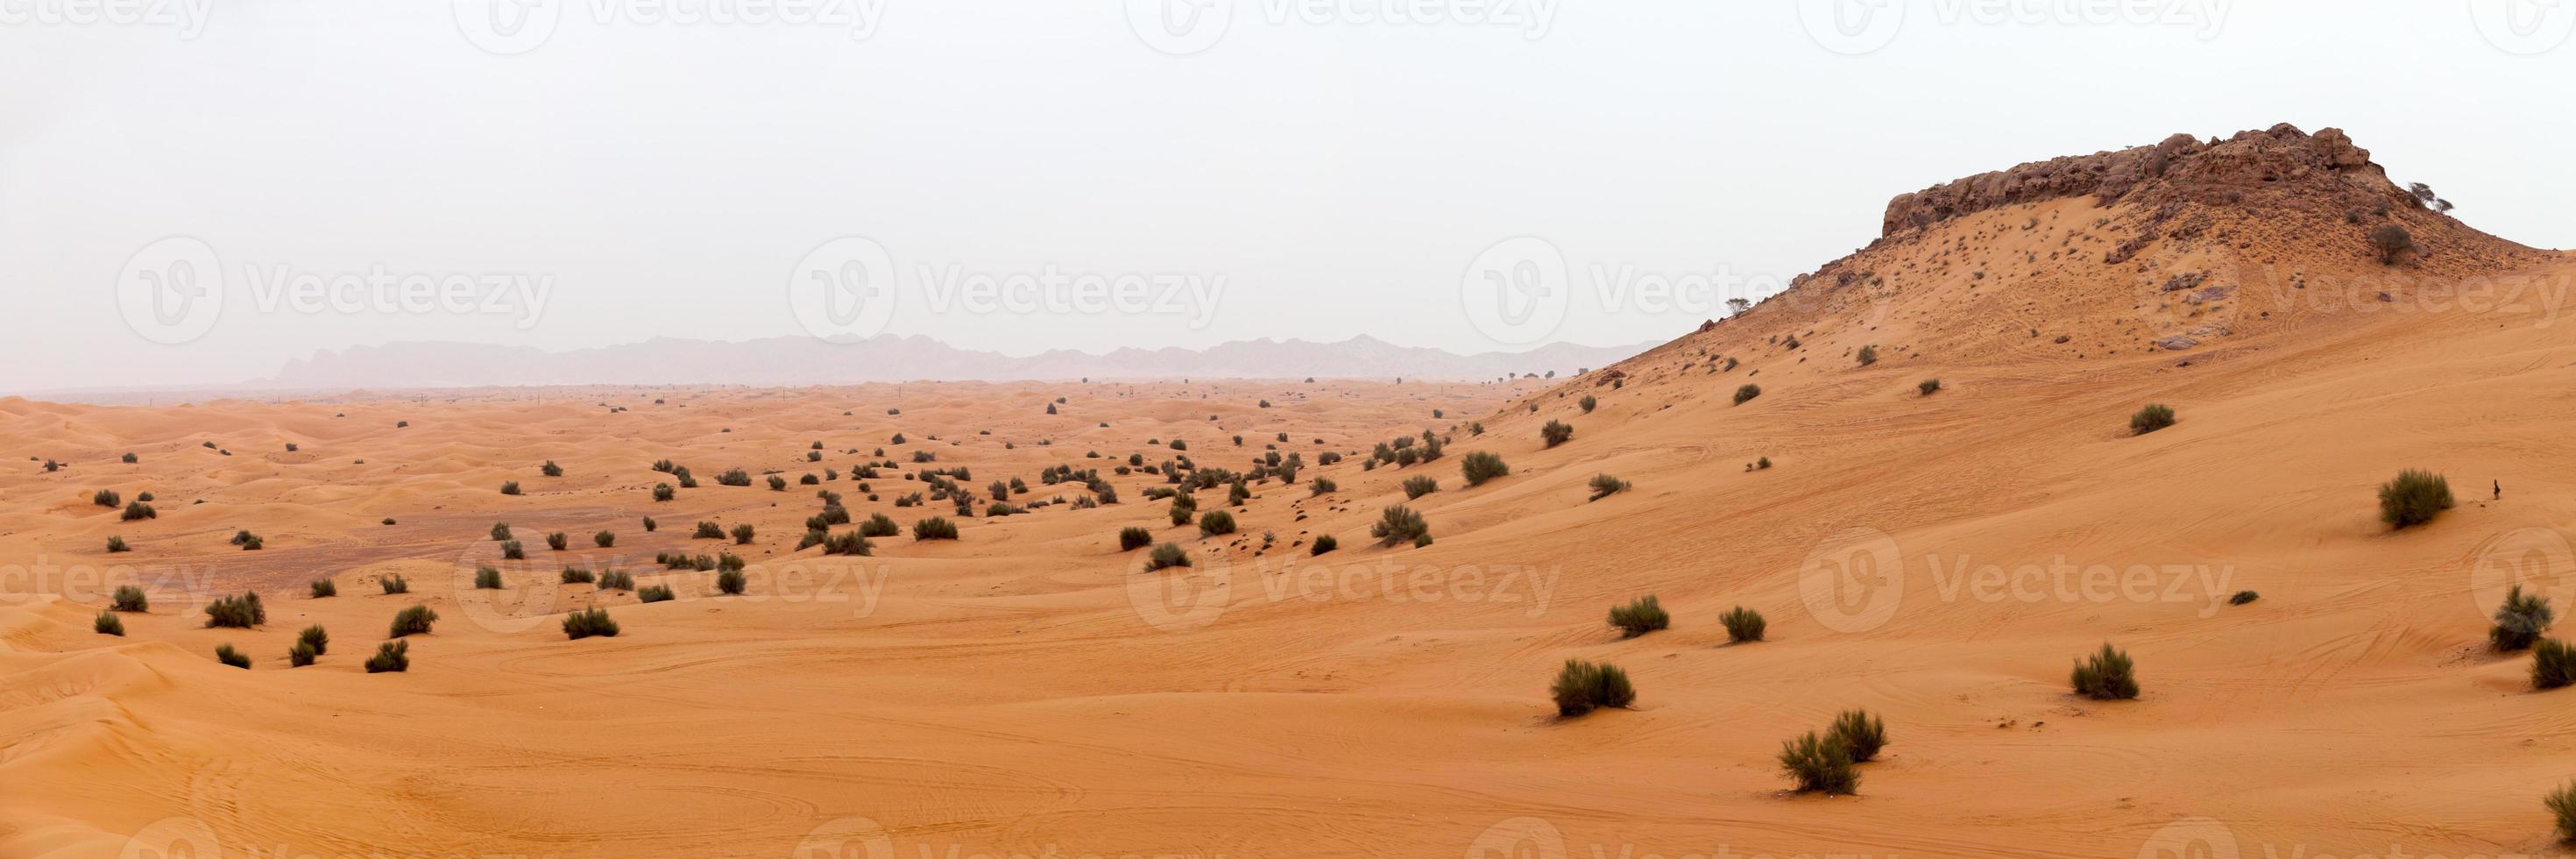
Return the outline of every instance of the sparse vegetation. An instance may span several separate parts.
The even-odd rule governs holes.
[[[1875,364],[1879,357],[1874,345],[1864,345],[1856,354],[1856,360],[1859,366],[1865,367]]]
[[[2576,647],[2553,639],[2540,639],[2532,648],[2531,682],[2535,689],[2543,690],[2563,687],[2576,682]]]
[[[550,549],[554,551],[565,551],[569,544],[569,536],[563,532],[552,532],[547,535],[546,541]]]
[[[265,612],[256,591],[246,591],[238,596],[222,596],[211,602],[204,610],[207,617],[206,626],[212,628],[253,628],[265,624]]]
[[[148,611],[148,598],[142,589],[133,585],[120,585],[113,591],[110,610],[118,612],[143,613]]]
[[[2071,684],[2075,692],[2096,700],[2126,700],[2138,697],[2140,688],[2134,677],[2132,659],[2106,642],[2099,651],[2087,657],[2078,659],[2071,675]]]
[[[1829,728],[1829,736],[1844,743],[1848,750],[1852,761],[1857,763],[1873,760],[1886,743],[1886,732],[1883,720],[1869,715],[1865,710],[1855,709],[1841,713]]]
[[[958,540],[959,532],[957,526],[945,517],[934,516],[916,521],[912,529],[912,535],[915,541],[934,540]]]
[[[1234,518],[1228,511],[1214,510],[1205,513],[1199,517],[1199,529],[1203,537],[1235,533],[1237,526]]]
[[[404,594],[408,592],[408,583],[401,575],[395,574],[390,576],[379,576],[379,582],[382,592],[386,594]]]
[[[515,540],[509,540],[502,543],[500,548],[505,559],[514,560],[521,560],[525,558],[524,549],[521,543]]]
[[[859,532],[864,537],[892,537],[900,534],[900,527],[889,517],[882,513],[876,513],[860,525]]]
[[[1154,548],[1145,567],[1146,571],[1154,571],[1172,567],[1189,567],[1193,564],[1185,551],[1175,543],[1166,542]]]
[[[1543,425],[1541,433],[1545,447],[1552,448],[1566,442],[1572,437],[1574,430],[1572,426],[1559,421],[1552,420]]]
[[[2416,469],[2407,469],[2378,489],[2382,521],[2396,530],[2429,522],[2442,512],[2454,507],[2454,500],[2444,476]]]
[[[2544,805],[2552,814],[2556,830],[2562,841],[2576,841],[2576,782],[2572,782],[2548,794],[2544,800]]]
[[[2513,652],[2531,647],[2554,621],[2554,611],[2545,598],[2535,593],[2526,593],[2520,584],[2510,586],[2504,601],[2494,614],[2490,637],[2491,647],[2500,652]]]
[[[511,496],[523,495],[520,485],[517,481],[505,481],[501,486],[500,490],[501,494]]]
[[[1371,535],[1381,541],[1381,545],[1392,546],[1400,542],[1410,541],[1423,545],[1429,536],[1427,522],[1421,514],[1399,503],[1383,508],[1380,520],[1372,526]]]
[[[1610,495],[1628,490],[1631,486],[1630,482],[1605,474],[1598,474],[1590,480],[1589,485],[1593,493],[1588,500],[1597,501]]]
[[[1608,623],[1621,629],[1625,638],[1634,638],[1653,631],[1666,629],[1669,624],[1669,614],[1661,608],[1657,596],[1647,594],[1624,606],[1614,606],[1609,612]]]
[[[1761,395],[1762,390],[1757,384],[1744,384],[1737,389],[1733,396],[1733,404],[1741,405]]]
[[[108,553],[130,552],[130,547],[121,536],[111,536],[106,543],[105,548]]]
[[[1489,452],[1478,451],[1469,453],[1462,458],[1462,473],[1469,487],[1480,486],[1489,481],[1509,474],[1509,467],[1499,455]]]
[[[2172,426],[2176,422],[2175,411],[2168,406],[2158,403],[2150,403],[2131,416],[2130,427],[2133,435],[2141,435]]]
[[[439,616],[425,605],[414,605],[400,611],[390,625],[388,638],[398,639],[415,634],[427,634]]]
[[[141,500],[137,500],[127,503],[120,517],[121,521],[133,521],[149,519],[157,519],[157,512],[153,506]]]
[[[1338,491],[1338,484],[1328,478],[1319,476],[1313,479],[1309,486],[1311,496],[1318,496]]]
[[[1152,544],[1153,540],[1150,531],[1144,528],[1131,526],[1121,529],[1119,539],[1121,551],[1129,551]]]
[[[567,613],[561,626],[570,641],[593,636],[613,637],[619,634],[619,626],[608,614],[604,608],[594,606],[584,610]]]
[[[1940,380],[1936,379],[1927,379],[1918,384],[1918,390],[1921,396],[1928,396],[1942,390],[1942,384]]]
[[[1338,539],[1331,534],[1317,536],[1310,549],[1310,555],[1321,555],[1336,550],[1338,546]]]
[[[1850,747],[1840,737],[1822,736],[1812,731],[1799,738],[1784,742],[1779,761],[1782,770],[1794,783],[1798,792],[1820,792],[1829,795],[1847,795],[1856,792],[1858,778]]]
[[[479,566],[474,576],[473,585],[474,589],[488,589],[497,590],[503,587],[502,577],[498,569],[490,566]]]
[[[1636,694],[1624,670],[1614,666],[1568,659],[1549,690],[1561,717],[1581,716],[1597,708],[1625,708],[1633,704]]]
[[[691,539],[723,539],[725,535],[724,529],[720,524],[710,521],[700,521],[696,525]]]
[[[2401,255],[2415,247],[2410,233],[2402,227],[2395,224],[2385,224],[2373,229],[2367,236],[2370,245],[2383,265],[2393,265]]]
[[[563,584],[596,584],[596,575],[593,571],[586,568],[572,567],[567,566],[559,572],[559,582]]]
[[[720,593],[730,595],[739,595],[743,593],[747,583],[747,576],[741,570],[726,570],[719,572],[716,583]]]
[[[102,611],[94,617],[93,628],[95,633],[117,636],[121,637],[125,635],[125,629],[120,617],[112,611]]]
[[[1764,640],[1768,622],[1759,612],[1738,605],[1720,616],[1721,623],[1728,632],[1730,641],[1734,643],[1756,642]]]
[[[1582,413],[1588,414],[1594,411],[1598,404],[1597,397],[1587,394],[1578,401],[1578,406]]]
[[[369,673],[406,672],[409,666],[407,641],[397,640],[381,643],[377,652],[365,662],[364,668]]]
[[[599,548],[613,548],[616,538],[614,532],[603,530],[595,533],[593,538],[595,546]]]
[[[639,602],[644,603],[652,603],[676,599],[672,589],[666,585],[655,585],[642,588],[636,591]]]
[[[308,648],[316,655],[321,655],[327,653],[329,638],[327,631],[321,626],[317,624],[308,626],[299,632],[298,644]]]
[[[756,527],[749,523],[739,523],[731,529],[730,534],[736,545],[749,545],[756,536]]]
[[[336,584],[331,580],[327,579],[311,580],[310,585],[311,597],[316,599],[336,597]]]
[[[1436,479],[1426,475],[1416,475],[1406,479],[1400,486],[1408,499],[1417,499],[1424,495],[1438,491],[1438,485]]]
[[[214,652],[216,657],[221,664],[242,669],[249,669],[251,664],[249,658],[236,649],[232,644],[226,643],[218,646]]]

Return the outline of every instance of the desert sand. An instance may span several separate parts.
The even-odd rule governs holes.
[[[2576,323],[2561,317],[2576,258],[2514,245],[2390,196],[2419,251],[2384,266],[2338,193],[2379,194],[2386,178],[2337,135],[2273,131],[2218,146],[2191,142],[2133,189],[2025,172],[1897,200],[1886,237],[1759,306],[1612,367],[1569,378],[1472,384],[1335,380],[969,383],[798,389],[554,388],[381,393],[143,408],[0,401],[0,675],[0,856],[456,856],[2018,856],[2503,854],[2563,852],[2539,798],[2576,775],[2576,690],[2531,691],[2527,655],[2490,652],[2486,620],[2508,579],[2573,605]],[[792,549],[823,488],[906,526],[949,506],[893,507],[916,450],[1047,499],[1089,492],[1040,480],[1045,467],[1101,468],[1120,503],[966,519],[955,542],[880,537],[867,558]],[[1109,469],[1175,458],[1174,438],[1200,466],[1243,469],[1273,446],[1306,459],[1298,484],[1255,483],[1231,536],[1170,525],[1157,474]],[[1781,743],[1857,706],[1884,717],[1891,742],[1849,797],[1793,794],[1774,761]],[[1560,719],[1547,683],[1569,657],[1621,665],[1637,685],[1635,706]],[[2379,521],[2374,489],[2405,467],[2446,474],[2459,504],[2430,524],[2394,531]],[[2109,641],[2136,658],[2141,697],[2093,702],[2068,690],[2070,660]],[[395,611],[422,603],[442,616],[402,674],[362,671]],[[1367,530],[1419,474],[1432,545],[1380,547]],[[652,562],[659,551],[735,552],[749,564],[745,594]],[[262,594],[270,619],[258,630],[203,628],[204,601],[247,588]],[[676,600],[555,583],[564,565],[626,569]],[[1448,440],[1441,460],[1362,468],[1375,443],[1430,431]],[[1604,611],[1650,593],[1673,613],[1670,629],[1623,639]],[[473,569],[500,561],[491,525],[506,521],[529,551],[500,592],[472,588]],[[1117,537],[1129,525],[1187,549],[1192,568],[1151,571]],[[121,639],[90,630],[119,583],[150,592]],[[158,518],[130,523],[90,501],[95,489],[154,493]],[[561,614],[606,605],[623,634],[567,641]],[[1740,605],[1768,616],[1767,640],[1730,645],[1718,615]],[[1471,450],[1502,455],[1510,475],[1469,488],[1457,464]],[[321,623],[332,644],[314,666],[287,665],[297,629]],[[690,466],[703,485],[654,502],[662,458]],[[2127,419],[2146,402],[2173,406],[2175,426],[2133,437]],[[750,545],[690,538],[697,521],[756,526]],[[786,490],[716,485],[727,468],[786,476]],[[893,459],[868,501],[850,467]],[[1634,488],[1593,501],[1586,483],[1606,472]],[[212,657],[227,642],[253,657],[247,672]],[[1541,441],[1549,420],[1575,427],[1562,446]],[[259,552],[226,543],[241,528],[265,538]]]

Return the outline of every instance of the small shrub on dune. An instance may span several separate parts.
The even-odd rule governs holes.
[[[723,539],[724,533],[722,526],[717,523],[709,521],[700,521],[696,525],[691,539]]]
[[[774,491],[784,491],[789,484],[783,477],[776,475],[772,475],[767,478],[767,482],[770,488]]]
[[[523,545],[518,541],[511,540],[501,543],[501,549],[504,559],[521,560],[525,558]]]
[[[2172,426],[2176,423],[2176,417],[2173,409],[2163,404],[2148,404],[2131,416],[2130,427],[2133,435],[2141,435]]]
[[[496,542],[507,541],[513,538],[512,530],[507,523],[495,523],[489,531],[490,539]]]
[[[1405,480],[1402,485],[1402,489],[1409,500],[1438,491],[1437,480],[1427,475],[1416,475]]]
[[[604,608],[592,607],[585,610],[568,613],[561,626],[570,641],[593,636],[614,637],[619,633],[619,626],[608,614]]]
[[[751,485],[751,476],[741,468],[733,468],[721,473],[718,478],[719,485],[734,487],[746,487]]]
[[[747,583],[747,578],[741,570],[728,570],[719,573],[716,582],[719,593],[730,595],[739,595],[743,593]]]
[[[1310,549],[1310,555],[1319,555],[1334,551],[1338,548],[1338,540],[1332,535],[1320,535],[1315,540]]]
[[[1199,530],[1203,536],[1213,536],[1235,533],[1237,526],[1234,517],[1227,511],[1218,510],[1205,512],[1199,519]]]
[[[652,490],[652,497],[655,502],[669,502],[675,497],[675,489],[668,483],[657,483]],[[647,528],[648,532],[653,529]]]
[[[125,635],[125,629],[121,619],[117,614],[111,611],[103,611],[94,617],[93,629],[96,633],[117,636],[121,637]]]
[[[1767,628],[1767,621],[1759,612],[1738,606],[1721,615],[1721,623],[1727,629],[1731,642],[1738,643],[1763,641]]]
[[[2366,235],[2369,243],[2383,265],[2393,265],[2402,254],[2414,248],[2414,243],[2409,233],[2402,227],[2395,224],[2386,224],[2376,228]]]
[[[959,533],[957,526],[947,518],[935,516],[916,521],[912,529],[912,536],[916,541],[931,540],[957,540]]]
[[[1597,474],[1588,484],[1593,493],[1588,500],[1597,501],[1610,495],[1628,490],[1632,485],[1628,482],[1606,474]]]
[[[601,572],[597,582],[597,590],[621,590],[632,591],[635,587],[631,572],[623,570],[611,569]]]
[[[288,654],[291,667],[304,667],[312,665],[318,655],[308,646],[299,642],[290,646]]]
[[[2576,842],[2576,781],[2549,793],[2544,800],[2544,805],[2552,814],[2557,832],[2563,841]]]
[[[1186,552],[1175,543],[1166,542],[1154,548],[1150,555],[1145,570],[1154,571],[1172,567],[1190,567],[1192,563]]]
[[[1887,742],[1884,721],[1870,715],[1864,710],[1855,709],[1841,713],[1829,728],[1829,736],[1845,744],[1854,763],[1871,761]]]
[[[503,585],[500,572],[495,567],[483,566],[477,569],[474,579],[474,589],[501,589]]]
[[[1152,544],[1153,540],[1151,532],[1144,528],[1131,526],[1122,529],[1119,534],[1120,551],[1129,551]]]
[[[112,509],[119,507],[123,502],[121,495],[113,490],[101,489],[93,493],[92,502],[97,506]]]
[[[151,519],[157,519],[157,512],[153,506],[140,500],[128,502],[120,516],[120,521],[133,521]]]
[[[740,523],[730,530],[731,535],[736,545],[747,545],[752,542],[756,534],[756,528],[751,523]]]
[[[2533,661],[2531,670],[2532,684],[2535,689],[2550,689],[2563,687],[2576,682],[2576,647],[2551,639],[2541,639],[2532,646]]]
[[[316,599],[336,597],[336,583],[328,579],[310,581],[311,597]]]
[[[1596,397],[1590,395],[1586,395],[1578,401],[1578,406],[1582,412],[1588,414],[1594,411],[1598,403]]]
[[[398,639],[413,634],[427,634],[439,616],[425,605],[416,605],[400,611],[390,625],[389,637]]]
[[[1598,708],[1624,708],[1633,704],[1636,693],[1623,670],[1614,666],[1568,659],[1551,687],[1550,692],[1562,718],[1580,716]]]
[[[2396,530],[2432,521],[2440,513],[2453,507],[2454,501],[2445,477],[2421,470],[2407,469],[2378,489],[2382,520]]]
[[[1918,384],[1919,395],[1928,396],[1941,390],[1943,384],[1937,379],[1927,379]]]
[[[317,655],[327,653],[329,637],[325,628],[317,624],[309,626],[299,632],[298,643],[308,647]]]
[[[569,539],[567,534],[563,532],[552,532],[545,538],[550,549],[554,551],[565,551],[569,544]]]
[[[1864,367],[1872,365],[1877,361],[1878,355],[1874,345],[1864,345],[1856,354],[1856,360],[1859,365]]]
[[[1551,420],[1542,427],[1542,436],[1545,447],[1552,448],[1562,444],[1569,440],[1573,434],[1573,427],[1560,421]]]
[[[512,496],[517,496],[523,494],[519,483],[515,481],[507,481],[502,484],[500,490],[501,494]]]
[[[872,514],[867,521],[861,524],[859,532],[862,536],[873,537],[894,537],[900,533],[900,528],[890,517],[882,513]]]
[[[1318,496],[1339,490],[1337,483],[1328,478],[1319,476],[1313,479],[1309,486],[1311,496]]]
[[[1609,612],[1608,623],[1621,629],[1625,638],[1634,638],[1650,632],[1669,628],[1669,614],[1660,607],[1658,598],[1652,594],[1639,598],[1626,606],[1614,606]]]
[[[1469,453],[1462,458],[1462,474],[1469,487],[1480,486],[1489,481],[1509,474],[1509,468],[1499,455],[1488,452],[1478,451]]]
[[[364,668],[369,673],[406,672],[409,666],[407,641],[396,640],[381,643],[377,652],[365,662]]]
[[[1383,508],[1380,520],[1372,526],[1371,535],[1381,541],[1381,545],[1390,546],[1409,541],[1419,543],[1430,535],[1427,522],[1421,514],[1401,504]]]
[[[252,535],[241,542],[241,548],[245,551],[258,551],[264,549],[264,539],[256,535]]]
[[[389,576],[379,576],[379,583],[383,593],[388,594],[404,594],[408,592],[408,583],[400,574]]]
[[[242,595],[219,597],[203,609],[207,617],[206,627],[250,629],[265,624],[265,612],[256,592],[245,591]]]
[[[676,599],[672,589],[666,585],[656,585],[642,588],[636,591],[640,603],[652,603]]]
[[[648,533],[653,533],[657,531],[658,527],[658,523],[650,517],[642,517],[640,524],[644,531]]]
[[[590,584],[596,582],[596,574],[587,568],[565,567],[559,572],[559,582],[563,584]]]
[[[855,532],[827,537],[823,543],[825,555],[870,556],[873,550],[872,544],[865,535]]]
[[[2071,684],[2075,692],[2096,700],[2124,700],[2137,698],[2141,689],[2134,677],[2133,662],[2127,654],[2106,643],[2099,651],[2087,657],[2078,659],[2071,675]]]
[[[138,586],[124,585],[116,588],[112,595],[111,611],[140,613],[148,611],[148,599],[145,594]]]
[[[1761,395],[1762,390],[1757,384],[1746,384],[1739,387],[1733,396],[1733,404],[1739,406]]]
[[[544,476],[551,477],[561,477],[564,473],[562,468],[558,464],[551,460],[547,460],[541,467],[541,471]]]
[[[2241,590],[2232,595],[2228,601],[2230,605],[2246,605],[2259,599],[2259,594],[2252,590]]]
[[[233,645],[227,643],[218,646],[215,651],[215,655],[219,662],[225,665],[242,669],[249,669],[251,664],[249,658],[236,649]]]
[[[2545,598],[2535,594],[2528,594],[2517,584],[2510,588],[2505,600],[2493,616],[2494,624],[2490,631],[2490,642],[2496,651],[2511,652],[2531,647],[2554,621],[2554,612]]]
[[[130,552],[130,547],[121,536],[111,536],[107,542],[105,548],[108,553]]]
[[[1779,759],[1781,769],[1794,783],[1798,792],[1820,792],[1830,795],[1846,795],[1854,793],[1857,787],[1857,773],[1850,747],[1840,738],[1810,732],[1798,739],[1785,741]]]
[[[616,537],[612,531],[603,530],[595,533],[593,538],[595,546],[599,548],[610,548],[614,546]]]

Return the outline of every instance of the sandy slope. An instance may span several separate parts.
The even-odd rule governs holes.
[[[161,855],[193,836],[235,855],[1067,856],[2294,855],[2531,853],[2557,850],[2539,796],[2576,775],[2575,691],[2528,692],[2525,660],[2484,650],[2485,614],[2511,576],[2576,609],[2576,491],[2565,419],[2576,412],[2576,321],[2560,317],[2576,263],[2533,251],[2480,261],[2518,301],[2462,305],[2439,256],[2398,282],[2344,245],[2301,254],[2172,246],[2116,277],[2049,251],[2111,244],[2090,201],[2062,199],[1973,214],[1845,262],[1882,273],[1760,309],[1606,371],[1556,384],[924,385],[831,390],[503,391],[125,410],[0,401],[0,449],[67,461],[59,474],[25,463],[0,473],[0,550],[11,564],[0,609],[0,855]],[[724,467],[803,473],[810,441],[844,469],[897,431],[985,481],[1109,463],[1179,436],[1203,464],[1238,467],[1280,431],[1289,450],[1365,451],[1381,437],[1456,427],[1447,459],[1407,469],[1324,466],[1338,493],[1262,485],[1232,539],[1169,526],[1145,476],[1112,477],[1124,504],[971,522],[954,545],[883,539],[871,559],[789,552],[813,492],[714,486]],[[1885,715],[1894,742],[1851,798],[1792,797],[1772,764],[1779,742],[1856,705]],[[660,572],[654,551],[715,549],[686,535],[695,520],[757,524],[749,594],[715,597],[711,574]],[[1622,664],[1641,690],[1637,708],[1558,721],[1543,690],[1569,656]],[[2462,503],[2431,526],[2392,534],[2376,521],[2373,487],[2406,466],[2447,473]],[[579,564],[626,566],[683,594],[659,605],[553,583],[545,531],[570,531]],[[1430,548],[1369,546],[1367,526],[1408,475],[1437,474]],[[2067,694],[2069,659],[2108,640],[2137,657],[2144,698],[2097,704]],[[445,616],[400,676],[359,671],[394,610],[421,602]],[[153,585],[154,609],[118,640],[90,633],[104,563]],[[199,629],[191,602],[249,585],[269,596],[270,625],[254,632]],[[532,548],[500,598],[464,586],[505,519]],[[1191,573],[1144,573],[1114,535],[1141,523],[1194,552]],[[1672,630],[1623,641],[1600,620],[1609,604],[1650,592],[1675,613]],[[2173,273],[2214,267],[2242,289],[2216,305],[2185,304],[2156,286]],[[549,614],[593,601],[612,606],[623,636],[566,642]],[[89,492],[154,490],[161,518],[122,525]],[[1770,617],[1770,641],[1728,646],[1717,615],[1740,604]],[[334,634],[320,665],[289,670],[282,655],[298,628],[318,621]],[[657,457],[689,463],[707,485],[652,504]],[[1471,449],[1502,453],[1513,474],[1467,489],[1456,460]],[[2176,406],[2177,427],[2130,438],[2126,416],[2150,400]],[[2217,321],[2228,330],[2178,353],[2147,341]],[[1633,491],[1587,503],[1586,480],[1605,471],[1634,481]],[[222,641],[258,657],[248,673],[213,662]],[[1542,450],[1540,424],[1572,422],[1573,441]],[[223,545],[237,527],[269,537],[262,553]],[[375,592],[384,572],[410,576],[409,597]],[[306,599],[305,580],[332,576],[342,596]],[[1310,559],[1314,534],[1338,535],[1342,551]],[[615,551],[585,548],[599,528],[619,532]]]

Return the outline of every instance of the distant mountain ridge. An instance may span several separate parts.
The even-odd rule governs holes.
[[[443,342],[410,342],[320,351],[311,357],[289,361],[276,376],[247,386],[277,389],[398,388],[575,385],[713,384],[791,386],[910,381],[1020,381],[1082,378],[1414,378],[1444,380],[1484,380],[1512,374],[1568,374],[1631,357],[1656,343],[1601,348],[1560,342],[1521,353],[1492,352],[1464,355],[1433,348],[1400,346],[1363,335],[1335,343],[1267,339],[1227,342],[1203,349],[1119,349],[1098,356],[1064,349],[1023,357],[958,348],[928,337],[884,335],[848,344],[789,336],[730,342],[661,338],[637,343],[555,352],[529,347]]]

